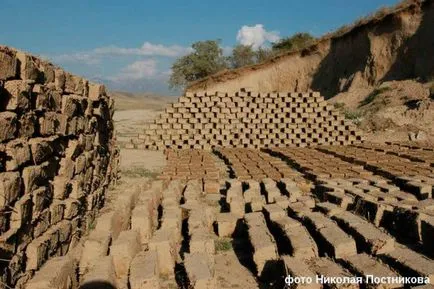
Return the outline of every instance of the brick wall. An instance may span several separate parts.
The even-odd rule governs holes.
[[[106,189],[111,179],[116,173],[118,153],[112,143],[113,126],[112,119],[114,101],[108,97],[103,85],[93,84],[82,78],[68,73],[57,67],[27,54],[0,45],[0,282],[0,289],[6,284],[13,288],[20,288],[46,260],[54,256],[63,255],[74,246],[81,236],[92,224],[95,214],[103,202]]]
[[[151,123],[146,124],[144,133],[133,139],[125,147],[130,148],[157,149],[173,148],[184,149],[209,149],[213,147],[240,147],[255,148],[287,146],[304,146],[320,144],[337,144],[342,145],[351,144],[362,140],[362,134],[353,123],[344,119],[319,93],[257,93],[244,91],[230,94],[217,92],[188,93],[170,106],[155,120]]]

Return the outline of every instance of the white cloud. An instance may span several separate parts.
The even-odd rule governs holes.
[[[145,56],[168,57],[179,57],[187,54],[191,52],[193,48],[176,45],[167,46],[160,44],[154,44],[146,41],[141,47],[135,48],[129,48],[114,46],[114,45],[96,48],[89,51],[77,52],[66,54],[53,55],[51,56],[45,55],[45,57],[56,63],[64,64],[65,63],[81,63],[91,65],[99,64],[104,57],[125,56]]]
[[[100,62],[100,58],[96,57],[91,53],[77,52],[79,53],[63,54],[52,56],[44,56],[44,58],[51,60],[56,63],[82,63],[92,65],[99,64]]]
[[[191,52],[193,48],[176,45],[167,46],[160,44],[153,44],[149,42],[145,42],[141,47],[137,48],[125,48],[114,46],[110,46],[93,49],[93,53],[97,55],[108,55],[106,56],[115,55],[125,55],[148,56],[154,56],[177,57],[182,56],[187,54]]]
[[[137,80],[144,79],[154,78],[157,74],[157,64],[156,60],[152,59],[148,59],[146,60],[142,60],[134,62],[124,68],[116,75],[108,78],[109,80],[118,82],[123,81]]]
[[[263,46],[267,42],[275,42],[280,39],[279,32],[275,31],[266,31],[262,24],[257,24],[253,26],[245,26],[247,25],[242,26],[237,35],[237,41],[244,45],[251,45],[253,49],[257,49]]]

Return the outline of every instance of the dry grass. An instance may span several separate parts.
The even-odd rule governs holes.
[[[140,178],[144,177],[152,179],[155,179],[159,174],[158,172],[152,171],[145,168],[139,167],[135,167],[137,168],[133,168],[121,172],[123,176],[131,178]]]

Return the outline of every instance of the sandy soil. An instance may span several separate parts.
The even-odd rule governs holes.
[[[161,110],[145,109],[140,109],[134,110],[128,110],[116,111],[114,115],[115,127],[118,136],[124,136],[133,134],[135,135],[139,134],[143,132],[143,124],[150,120],[155,119],[158,115],[158,114],[162,112]]]
[[[170,101],[175,101],[176,98],[137,95],[115,92],[112,93],[115,100],[115,104],[116,110],[114,115],[115,129],[118,142],[128,142],[130,138],[143,132],[143,124],[157,117],[157,115],[163,111]],[[120,155],[120,167],[122,172],[136,172],[144,174],[148,172],[157,173],[161,171],[165,164],[165,157],[162,151],[150,151],[122,148]]]

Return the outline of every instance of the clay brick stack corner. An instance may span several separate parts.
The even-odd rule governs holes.
[[[127,148],[154,149],[210,149],[215,147],[255,148],[318,145],[318,144],[341,145],[353,144],[362,140],[361,132],[350,122],[342,116],[316,92],[306,93],[256,93],[243,90],[233,94],[216,92],[194,93],[188,93],[170,106],[156,119],[151,123],[147,124],[143,133],[126,145]]]
[[[102,204],[106,189],[112,177],[116,174],[117,158],[117,151],[113,144],[113,101],[106,94],[104,86],[90,83],[85,79],[68,73],[49,63],[27,54],[4,46],[0,46],[0,260],[0,288],[5,284],[11,288],[22,288],[24,283],[50,258],[66,254],[89,228],[98,209]]]

